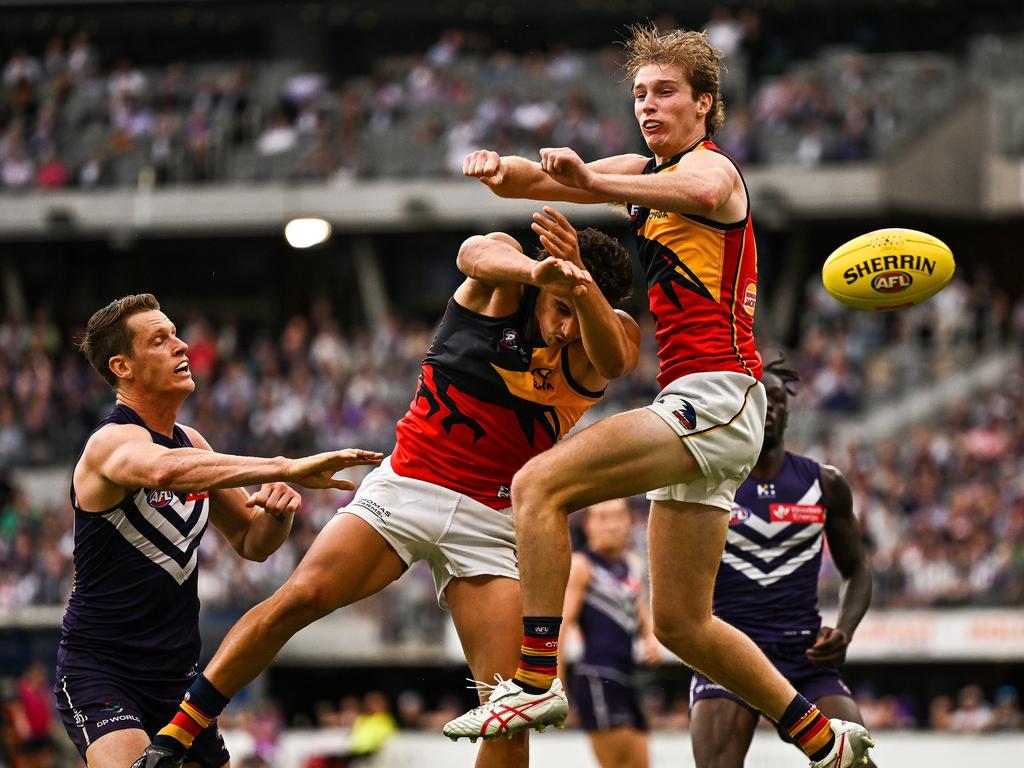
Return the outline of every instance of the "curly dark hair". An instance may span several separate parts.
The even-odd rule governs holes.
[[[608,302],[613,305],[630,297],[633,285],[632,261],[628,251],[618,240],[592,227],[577,231],[579,249],[585,267]],[[546,258],[551,254],[539,247],[535,256],[539,259]]]

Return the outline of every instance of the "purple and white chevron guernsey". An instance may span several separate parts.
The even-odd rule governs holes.
[[[616,670],[626,675],[633,667],[633,642],[640,630],[638,604],[642,594],[642,584],[626,559],[609,560],[586,548],[581,551],[591,562],[591,579],[585,593],[578,621],[584,640],[584,652],[580,663],[583,667]]]
[[[79,508],[73,487],[70,494],[75,515],[74,586],[62,624],[58,663],[63,673],[104,673],[136,680],[179,680],[193,673],[201,650],[198,624],[197,564],[199,543],[208,525],[208,493],[177,493],[169,490],[140,488],[129,491],[120,502],[104,512],[86,512]],[[148,430],[154,442],[169,448],[193,447],[185,432],[175,424],[173,439],[152,431],[132,409],[119,403],[96,429],[109,424],[135,424]]]
[[[782,469],[775,477],[766,479],[749,476],[737,491],[732,509],[727,540],[716,582],[714,596],[714,613],[743,631],[758,643],[781,643],[814,637],[822,624],[817,602],[817,589],[827,505],[821,488],[820,465],[811,459],[787,452]]]

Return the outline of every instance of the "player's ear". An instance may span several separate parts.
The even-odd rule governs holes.
[[[132,361],[127,355],[119,354],[109,358],[108,363],[109,368],[116,378],[120,381],[127,381],[134,379],[134,373],[132,369]]]

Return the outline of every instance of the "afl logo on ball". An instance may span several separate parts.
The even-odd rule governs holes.
[[[896,270],[884,272],[873,277],[871,284],[872,289],[881,293],[895,293],[903,291],[910,287],[913,282],[912,276],[906,272]]]

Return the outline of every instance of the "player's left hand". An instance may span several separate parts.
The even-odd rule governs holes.
[[[260,507],[267,513],[275,517],[281,517],[295,513],[301,506],[301,495],[287,484],[282,482],[262,484],[259,490],[249,495],[245,503],[246,508]]]
[[[539,237],[542,246],[548,254],[562,260],[568,261],[580,268],[585,269],[579,249],[577,232],[565,216],[551,206],[543,206],[543,213],[539,212],[533,214],[531,228]]]
[[[564,147],[560,148],[544,148],[540,150],[540,168],[553,179],[565,186],[581,189],[589,189],[594,173],[573,149]]]
[[[808,659],[813,663],[820,666],[838,666],[844,663],[850,639],[846,632],[840,629],[823,626],[819,631],[816,641],[805,653]]]

